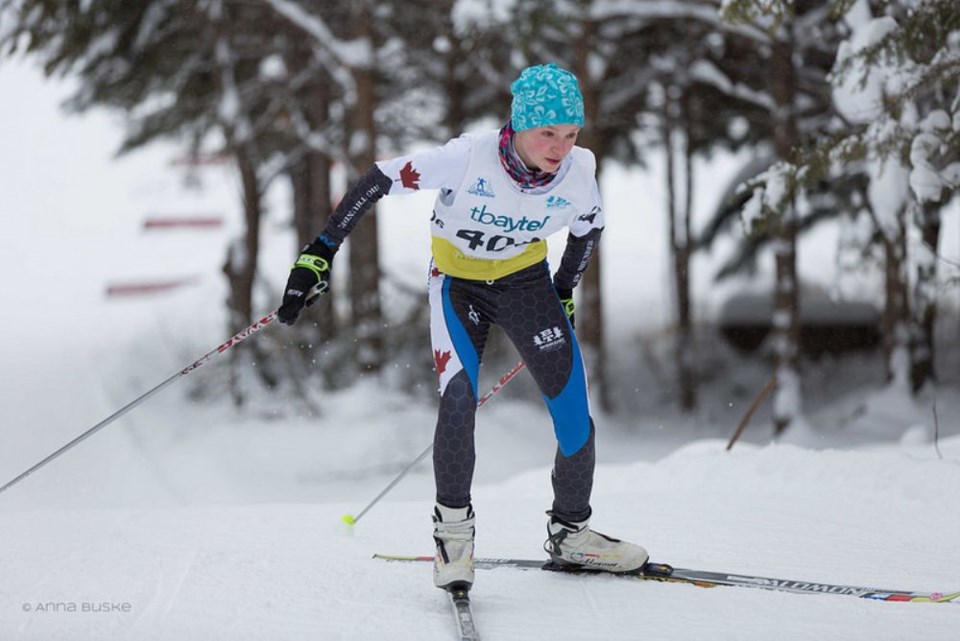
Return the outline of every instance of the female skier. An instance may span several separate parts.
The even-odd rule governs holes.
[[[376,163],[347,193],[316,240],[304,249],[292,269],[278,314],[281,323],[294,324],[313,288],[328,289],[331,264],[339,248],[367,208],[383,196],[429,189],[439,190],[432,216],[432,258],[429,281],[430,329],[440,394],[439,411],[434,440],[433,463],[436,487],[434,583],[440,588],[473,583],[475,517],[471,504],[471,487],[475,461],[474,431],[478,394],[478,372],[490,326],[497,323],[517,348],[540,389],[551,416],[558,444],[552,476],[554,499],[548,517],[545,550],[555,563],[581,565],[619,573],[643,567],[649,556],[642,547],[600,534],[589,527],[595,458],[594,425],[589,410],[586,378],[581,354],[573,331],[574,309],[572,293],[595,250],[604,226],[593,153],[574,144],[584,123],[583,101],[575,75],[551,63],[525,68],[511,86],[511,119],[499,130],[465,134],[437,148]],[[566,227],[569,231],[559,269],[550,277],[545,238]]]

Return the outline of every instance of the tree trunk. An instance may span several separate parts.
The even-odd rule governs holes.
[[[383,364],[383,325],[379,285],[381,272],[379,263],[378,230],[375,206],[351,232],[349,239],[349,288],[352,317],[352,327],[355,337],[355,361],[361,372],[378,372]],[[376,129],[375,122],[376,99],[375,90],[375,67],[372,58],[366,64],[352,68],[357,94],[349,152],[351,163],[350,180],[354,181],[371,167],[375,160]],[[355,2],[352,8],[356,41],[366,43],[373,57],[374,41],[369,0]]]
[[[457,74],[457,68],[461,61],[470,54],[464,51],[459,37],[456,33],[452,19],[448,25],[450,31],[447,37],[450,42],[450,50],[446,55],[446,61],[445,85],[447,105],[445,120],[448,130],[447,134],[451,137],[459,135],[464,129],[467,123],[465,101],[469,92],[468,84]]]
[[[265,189],[258,175],[261,160],[246,104],[240,99],[234,110],[220,123],[230,152],[236,162],[241,179],[244,225],[243,236],[230,245],[223,269],[230,287],[227,301],[229,333],[233,334],[252,323],[254,315],[253,290],[258,265],[262,208],[262,195]],[[236,75],[236,57],[231,39],[231,16],[226,15],[223,3],[215,3],[210,6],[216,40],[215,61],[222,93],[241,96]],[[268,365],[266,355],[261,352],[256,341],[246,341],[232,352],[230,363],[230,389],[235,405],[242,405],[244,399],[240,384],[240,372],[245,359],[249,357],[259,376],[270,388],[277,384],[277,378]]]
[[[294,253],[298,253],[307,245],[315,240],[319,232],[324,226],[331,212],[330,159],[322,154],[312,152],[305,155],[290,173],[293,190],[294,214],[294,223],[296,234]],[[293,328],[300,349],[305,361],[310,364],[315,361],[315,351],[318,346],[336,336],[336,320],[334,316],[334,301],[338,293],[336,288],[332,288],[315,303],[306,314],[311,322],[299,323]]]
[[[799,341],[799,319],[798,280],[796,254],[797,228],[797,214],[794,198],[783,205],[774,228],[774,247],[776,274],[772,331],[777,385],[773,415],[775,435],[780,435],[800,412]],[[783,39],[774,41],[772,72],[773,95],[776,107],[773,116],[775,146],[778,158],[790,162],[799,138],[795,113],[795,99],[796,79],[792,56],[793,51],[791,25],[785,24]]]
[[[693,354],[689,267],[690,261],[690,234],[692,199],[692,160],[688,139],[683,140],[683,170],[681,178],[684,182],[682,193],[678,188],[677,171],[677,136],[678,121],[685,123],[685,109],[670,97],[668,88],[664,104],[662,137],[665,151],[666,173],[667,210],[670,250],[673,266],[676,323],[675,358],[681,410],[691,412],[696,406]],[[683,195],[683,205],[678,200]]]
[[[681,341],[678,356],[680,367],[681,405],[683,411],[692,412],[697,406],[696,389],[696,371],[690,277],[692,246],[692,237],[691,232],[693,197],[693,156],[689,128],[685,137],[684,160],[685,168],[684,175],[686,183],[683,217],[684,242],[678,253],[678,265],[676,270],[678,277],[678,321]],[[685,125],[689,124],[685,105],[684,111],[685,115],[684,120]]]
[[[252,154],[241,145],[233,149],[241,179],[244,220],[243,237],[235,241],[229,248],[223,270],[228,279],[229,291],[227,300],[229,333],[233,334],[253,322],[253,288],[258,261],[260,232],[260,220],[262,212],[261,188]],[[231,351],[230,388],[235,405],[240,406],[244,401],[239,379],[239,369],[243,359],[256,350],[254,341],[242,343]],[[272,386],[277,382],[268,374],[269,369],[262,367],[258,370],[266,376],[265,381]]]
[[[880,227],[885,257],[885,298],[882,319],[883,348],[885,360],[887,382],[906,390],[909,383],[910,325],[910,311],[906,262],[906,228],[905,213],[902,209],[898,217],[898,228],[891,234],[891,230]]]
[[[314,241],[326,222],[331,212],[330,159],[326,156],[316,152],[310,152],[292,169],[291,176],[294,192],[294,223],[296,231],[297,250]]]
[[[330,354],[329,343],[336,339],[338,325],[335,313],[335,302],[343,293],[335,286],[318,299],[304,315],[305,319],[292,328],[297,359],[289,364],[291,382],[303,397],[307,397],[306,387],[300,381],[319,374],[323,377],[325,387],[333,389],[340,369],[331,363],[338,358]],[[296,236],[294,252],[298,252],[316,239],[319,232],[324,228],[332,212],[331,155],[316,151],[308,151],[291,171],[294,194],[294,225]],[[322,131],[329,121],[329,85],[322,82],[311,83],[301,104],[306,121],[311,131]],[[308,46],[298,50],[297,68],[301,70],[308,68],[312,54]],[[342,259],[337,265],[345,268],[347,261]]]
[[[303,199],[306,210],[298,218],[297,229],[299,248],[315,240],[320,230],[324,228],[333,210],[333,200],[331,179],[332,159],[330,155],[314,151],[307,154],[303,162],[305,174],[304,179],[306,192]],[[314,304],[312,331],[303,338],[308,338],[306,354],[315,354],[322,345],[336,338],[338,326],[335,310],[335,302],[342,293],[334,286]],[[304,107],[307,119],[311,129],[320,130],[328,123],[330,105],[327,90],[321,87],[315,87],[310,93],[309,102]],[[314,363],[316,359],[311,355],[309,362]],[[327,368],[320,368],[325,372]]]
[[[774,432],[778,435],[787,429],[800,410],[799,345],[799,309],[797,285],[796,252],[796,206],[790,203],[781,223],[775,250],[776,278],[774,302],[773,333],[776,375],[778,383],[774,404]]]
[[[936,287],[937,269],[937,254],[939,242],[941,222],[941,204],[928,202],[917,206],[918,225],[924,247],[917,252],[917,270],[913,298],[915,315],[913,319],[914,334],[912,343],[911,364],[911,385],[914,392],[919,391],[926,383],[935,381],[935,321],[937,313]]]
[[[602,240],[584,274],[579,287],[578,321],[577,336],[582,348],[586,367],[591,386],[602,409],[609,412],[614,409],[606,374],[607,365],[605,351],[605,340],[602,292]],[[577,76],[583,97],[585,114],[585,126],[578,139],[578,145],[593,150],[597,158],[597,180],[599,181],[602,169],[602,161],[599,134],[599,103],[596,88],[592,81],[588,64],[594,24],[588,17],[583,17],[579,23],[580,31],[576,40],[572,71]]]
[[[253,288],[258,259],[260,220],[262,212],[261,191],[255,165],[250,155],[242,149],[238,149],[235,153],[242,184],[242,196],[244,216],[244,227],[242,240],[231,248],[232,255],[228,266],[231,285],[229,304],[231,312],[231,331],[235,332],[250,324],[253,319]]]

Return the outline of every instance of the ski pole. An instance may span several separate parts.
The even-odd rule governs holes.
[[[206,354],[185,368],[174,374],[155,387],[146,392],[72,440],[5,484],[0,489],[0,493],[7,490],[97,432],[121,417],[138,405],[182,377],[189,374],[220,354],[248,338],[272,322],[277,318],[277,309],[239,332],[231,338]]]
[[[433,443],[431,443],[410,463],[370,502],[355,516],[349,514],[342,517],[343,522],[353,526],[376,504],[388,493],[417,465],[433,450]],[[503,375],[493,387],[478,401],[477,408],[481,407],[521,371],[525,366],[524,362],[520,361],[513,368]]]

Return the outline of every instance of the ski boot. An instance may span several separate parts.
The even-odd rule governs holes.
[[[434,538],[436,545],[436,555],[434,561],[434,583],[438,588],[448,589],[456,585],[471,587],[474,580],[474,554],[475,517],[471,505],[464,508],[450,508],[438,503],[435,507],[433,516],[434,528]]]
[[[640,571],[649,559],[648,551],[637,545],[616,539],[589,529],[589,519],[578,522],[567,522],[548,512],[549,518],[547,526],[548,537],[543,548],[550,556],[554,564],[560,567],[567,566],[576,566],[616,573]]]

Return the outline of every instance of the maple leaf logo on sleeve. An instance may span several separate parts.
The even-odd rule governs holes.
[[[442,374],[446,369],[447,364],[450,360],[452,355],[450,351],[445,351],[435,350],[434,354],[436,369],[438,374]]]
[[[403,187],[414,190],[419,190],[420,173],[413,168],[412,161],[408,161],[400,171],[400,179]]]

